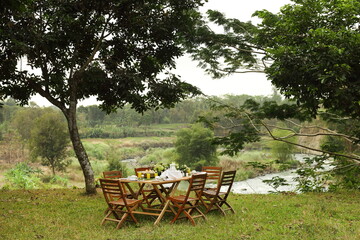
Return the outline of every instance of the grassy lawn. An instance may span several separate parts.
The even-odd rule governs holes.
[[[225,218],[217,212],[211,212],[206,222],[200,219],[196,219],[198,224],[194,228],[189,222],[182,220],[173,225],[169,224],[172,215],[165,215],[159,226],[153,226],[154,218],[145,216],[137,216],[141,224],[135,225],[131,222],[126,223],[120,230],[115,230],[115,223],[107,222],[104,226],[99,226],[106,207],[102,194],[91,196],[83,195],[83,189],[51,189],[47,190],[34,190],[0,191],[0,239],[95,239],[99,240],[132,239],[155,239],[159,240],[182,239],[296,239],[360,239],[360,192],[349,192],[293,195],[231,195],[229,201],[236,211],[236,215],[229,213]]]

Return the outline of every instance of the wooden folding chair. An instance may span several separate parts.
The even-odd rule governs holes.
[[[143,202],[144,200],[149,208],[153,207],[153,203],[156,199],[161,200],[161,199],[156,191],[157,190],[151,189],[145,189],[143,188],[141,192],[141,193],[143,196]],[[142,167],[138,168],[134,168],[136,176],[138,176],[138,172],[146,171],[148,170],[152,170],[152,168],[150,167]]]
[[[107,179],[117,179],[122,178],[122,172],[117,170],[112,170],[114,171],[104,171],[103,173],[103,177]],[[126,188],[123,183],[121,186],[122,186],[123,193],[126,194],[126,197],[131,198],[132,198],[132,194],[127,192]]]
[[[231,188],[233,184],[236,173],[236,171],[225,171],[227,172],[223,172],[221,179],[219,182],[216,190],[209,189],[203,191],[203,196],[201,200],[201,201],[204,205],[206,208],[206,212],[204,213],[207,213],[212,210],[218,210],[224,215],[226,215],[225,210],[231,210],[234,214],[235,212],[231,205],[227,202],[227,198],[230,192]],[[221,207],[225,204],[228,208],[224,209]],[[226,191],[221,191],[225,188],[227,188]]]
[[[202,168],[202,172],[206,172],[207,174],[207,179],[206,184],[204,190],[216,190],[216,187],[211,188],[206,186],[207,185],[212,183],[218,185],[219,182],[221,177],[222,171],[222,167],[210,166],[203,166]]]
[[[107,171],[103,172],[103,177],[109,179],[115,179],[122,178],[122,174],[121,171],[113,170],[115,171]]]
[[[106,201],[108,206],[107,215],[102,219],[101,226],[107,221],[113,221],[118,223],[116,227],[118,230],[127,219],[129,215],[135,223],[139,223],[132,212],[141,204],[142,200],[132,199],[127,198],[124,194],[121,185],[119,181],[114,179],[100,179],[100,184]],[[113,214],[114,218],[109,217]]]
[[[186,195],[182,195],[170,197],[167,198],[172,202],[172,206],[178,208],[177,212],[171,222],[172,223],[179,219],[186,218],[195,226],[194,218],[202,217],[206,220],[205,216],[198,208],[199,204],[206,180],[207,173],[202,174],[194,174],[190,180],[189,186]],[[195,210],[199,215],[191,215]],[[185,215],[184,217],[180,217],[181,213]]]

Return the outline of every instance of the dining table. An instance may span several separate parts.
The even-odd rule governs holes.
[[[142,190],[146,185],[150,185],[156,192],[158,196],[160,203],[158,208],[145,207],[141,206],[143,211],[133,211],[134,214],[140,214],[153,216],[157,216],[156,220],[153,225],[157,225],[160,222],[166,212],[171,212],[176,215],[176,212],[170,204],[170,200],[168,200],[168,197],[173,197],[181,181],[189,181],[191,178],[191,176],[186,176],[178,178],[170,179],[142,179],[120,178],[119,181],[126,186],[130,193],[134,199],[139,199]],[[134,192],[132,184],[138,184],[139,190]],[[165,185],[170,186],[165,188]]]

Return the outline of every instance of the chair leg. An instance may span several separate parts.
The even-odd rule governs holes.
[[[210,200],[209,198],[210,204],[206,206],[206,212],[204,213],[207,213],[212,210],[213,207],[216,200],[216,198],[214,198]]]
[[[101,225],[103,225],[107,219],[112,213],[113,212],[109,209],[107,214],[106,215],[103,219],[101,223]]]
[[[171,221],[172,224],[178,219],[182,211],[183,213],[184,211],[184,206],[179,206],[178,204],[174,204],[177,205],[178,209],[177,213],[173,219]]]
[[[138,224],[138,222],[133,213],[132,212],[135,208],[136,210],[137,205],[136,205],[133,207],[128,209],[129,214],[134,222],[137,224]]]
[[[207,219],[205,215],[199,208],[195,207],[195,210],[205,219],[203,220],[207,220]]]
[[[128,216],[129,214],[130,213],[125,213],[119,222],[116,227],[116,229],[119,229]]]
[[[231,210],[235,215],[235,212],[231,205],[229,204],[225,201],[222,203],[229,207],[228,211],[229,210]]]
[[[224,216],[227,214],[225,212],[218,203],[215,203],[215,205]]]
[[[192,209],[191,209],[188,211],[183,211],[186,216],[193,226],[197,225],[196,224],[194,220],[190,214],[189,212],[191,212]]]
[[[204,200],[201,196],[200,200],[202,205],[204,205],[204,206],[207,210],[208,206],[205,201],[209,199]]]

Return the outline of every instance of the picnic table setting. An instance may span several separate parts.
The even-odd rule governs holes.
[[[123,177],[121,171],[111,171],[103,172],[103,178],[100,179],[100,185],[102,189],[107,206],[104,217],[100,223],[104,225],[106,221],[117,222],[116,228],[120,229],[124,222],[129,220],[138,223],[137,215],[146,215],[155,217],[154,225],[158,225],[166,213],[174,216],[170,222],[171,224],[180,219],[187,219],[193,226],[197,225],[194,219],[199,218],[206,220],[205,214],[213,210],[218,210],[222,215],[226,215],[225,211],[229,210],[233,213],[235,213],[231,206],[227,201],[227,197],[231,189],[235,177],[236,171],[230,171],[224,172],[221,167],[203,167],[200,172],[192,171],[189,168],[177,169],[177,164],[173,163],[169,167],[160,171],[154,167],[140,167],[134,169],[134,174],[127,177]],[[178,186],[183,181],[189,182],[186,191],[178,191]],[[216,181],[216,187],[209,187],[208,183],[212,183],[213,186]]]

